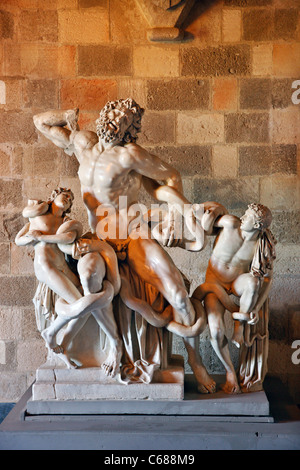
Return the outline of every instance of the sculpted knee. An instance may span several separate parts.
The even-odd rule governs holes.
[[[260,287],[260,278],[253,276],[250,274],[247,279],[247,289],[252,292],[256,292]]]
[[[93,252],[85,255],[80,258],[78,262],[77,268],[81,283],[85,293],[96,293],[101,291],[102,287],[102,282],[104,278],[106,271],[105,263],[102,257],[97,252]]]
[[[187,308],[189,300],[190,300],[187,291],[182,287],[177,287],[173,290],[172,294],[173,300],[173,307],[177,310],[184,310]]]

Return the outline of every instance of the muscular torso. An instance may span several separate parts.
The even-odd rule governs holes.
[[[78,174],[81,184],[81,189],[84,203],[88,211],[90,227],[95,233],[98,222],[105,216],[107,221],[110,215],[105,213],[105,208],[108,207],[116,211],[116,213],[122,217],[127,218],[127,209],[134,203],[138,201],[138,195],[141,184],[141,176],[132,169],[130,155],[128,147],[134,144],[128,144],[124,146],[117,146],[107,149],[102,148],[99,142],[91,148],[81,151],[77,151],[77,157],[80,162],[80,166]],[[120,208],[120,196],[126,196],[128,200],[122,199]]]

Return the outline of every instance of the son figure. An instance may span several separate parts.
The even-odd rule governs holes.
[[[88,318],[87,314],[91,313],[109,338],[111,346],[109,356],[101,366],[107,375],[115,375],[118,367],[122,351],[122,345],[112,311],[112,300],[120,288],[120,281],[116,256],[112,248],[105,243],[98,241],[97,245],[91,253],[86,254],[84,250],[78,254],[78,277],[71,271],[65,259],[65,253],[72,254],[77,247],[84,246],[89,240],[79,238],[82,233],[82,226],[80,222],[70,219],[65,215],[70,212],[74,196],[71,190],[64,188],[59,188],[53,191],[48,201],[37,201],[31,200],[28,205],[23,211],[23,216],[30,221],[23,227],[17,235],[15,241],[18,246],[33,245],[35,250],[34,265],[35,274],[39,284],[35,297],[37,323],[47,347],[55,353],[70,368],[77,367],[68,356],[67,347],[75,334],[74,330],[70,335],[70,325],[80,319],[81,328]],[[57,333],[68,324],[61,346],[57,344],[56,339]],[[46,328],[45,316],[49,318],[51,324]],[[46,305],[51,298],[51,305]]]
[[[207,269],[205,283],[199,286],[192,295],[200,300],[204,299],[204,303],[209,325],[212,345],[226,370],[226,382],[222,389],[228,393],[236,393],[240,391],[235,371],[230,356],[227,339],[225,335],[224,313],[226,309],[232,312],[233,319],[236,320],[232,341],[239,347],[243,341],[243,335],[244,321],[252,325],[258,322],[260,309],[267,298],[271,286],[273,262],[275,258],[275,251],[274,246],[276,242],[269,228],[272,218],[270,210],[261,204],[250,204],[241,219],[232,215],[222,215],[215,223],[215,227],[220,229],[217,235],[212,254]],[[239,298],[239,308],[228,295],[234,295]]]

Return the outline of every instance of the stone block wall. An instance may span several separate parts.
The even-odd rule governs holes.
[[[186,35],[183,41],[175,43],[154,43],[147,40],[148,22],[137,0],[3,0],[0,6],[0,325],[0,401],[17,401],[33,380],[35,370],[45,359],[45,347],[36,328],[32,300],[36,284],[33,269],[33,250],[15,247],[14,237],[24,223],[21,212],[28,198],[46,198],[53,188],[59,185],[71,187],[75,193],[74,216],[86,223],[77,176],[78,165],[74,157],[66,155],[37,133],[31,116],[46,109],[80,107],[80,128],[94,130],[99,111],[106,101],[131,96],[146,109],[139,143],[176,167],[182,174],[186,196],[193,202],[215,200],[225,205],[234,214],[241,216],[250,201],[269,205],[274,217],[272,229],[278,241],[274,283],[271,298],[269,374],[281,376],[296,401],[300,401],[300,365],[292,363],[293,341],[300,340],[299,249],[300,228],[299,197],[300,94],[292,86],[293,82],[300,79],[300,28],[298,0],[208,0],[196,2],[185,22]],[[170,254],[195,286],[203,280],[210,248],[199,255],[171,249]],[[222,372],[222,368],[209,344],[209,335],[206,331],[200,346],[204,361],[211,371]],[[174,350],[183,352],[181,342],[174,340]],[[237,359],[238,351],[232,347],[233,356]]]

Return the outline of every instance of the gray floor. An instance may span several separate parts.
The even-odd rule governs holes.
[[[205,421],[204,417],[194,416],[109,415],[83,416],[78,419],[74,416],[54,417],[31,422],[24,419],[24,411],[30,398],[30,390],[12,409],[0,426],[0,450],[101,450],[105,452],[117,451],[127,455],[130,450],[141,451],[170,451],[179,452],[186,451],[195,452],[199,450],[300,450],[300,409],[287,394],[285,389],[280,382],[268,379],[265,383],[265,390],[270,403],[270,411],[274,420],[273,422],[233,422],[221,420]],[[7,409],[12,404],[3,404],[3,410]]]

